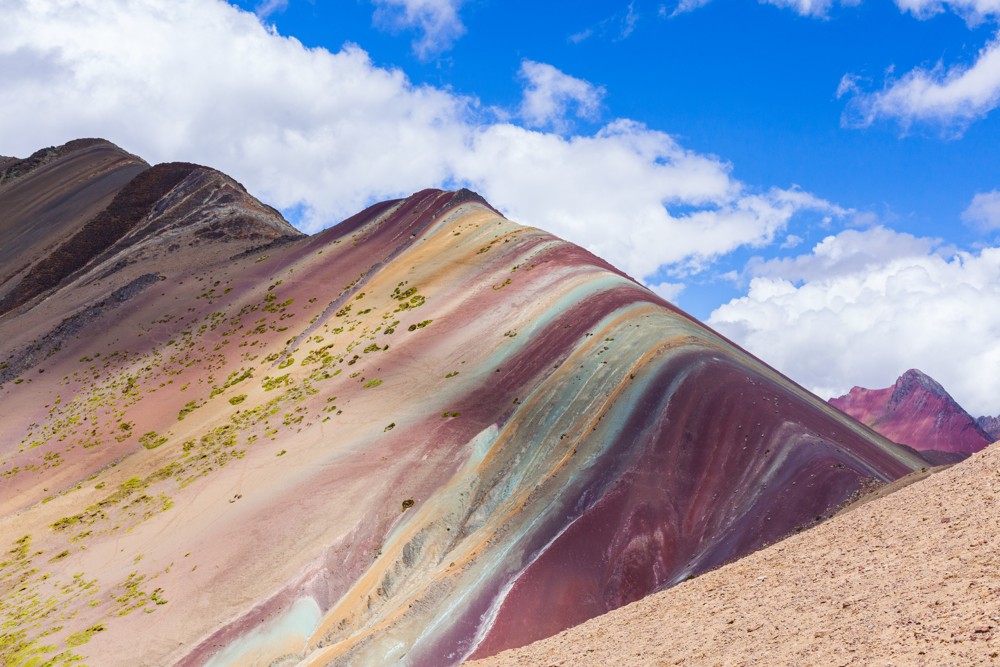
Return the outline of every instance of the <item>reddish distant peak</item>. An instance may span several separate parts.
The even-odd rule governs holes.
[[[897,378],[891,387],[880,389],[873,389],[856,385],[848,393],[829,400],[835,405],[852,402],[874,395],[887,398],[890,409],[898,404],[901,400],[918,392],[928,393],[958,405],[944,387],[931,377],[918,369],[909,369]]]
[[[918,369],[911,369],[902,374],[891,387],[880,389],[853,388],[848,394],[829,400],[830,404],[872,428],[889,439],[912,447],[920,451],[932,450],[967,453],[978,451],[994,440],[984,430],[953,398],[941,384]]]
[[[894,384],[894,393],[902,391],[909,393],[918,388],[938,396],[947,398],[953,400],[951,396],[940,383],[918,369],[910,369],[901,375]]]
[[[482,195],[468,188],[462,188],[455,190],[444,190],[436,188],[426,188],[412,194],[400,201],[409,202],[418,202],[439,197],[443,195],[451,195],[446,201],[446,206],[455,206],[469,202],[474,202],[482,205],[497,213],[498,215],[502,215],[499,211],[488,202]]]

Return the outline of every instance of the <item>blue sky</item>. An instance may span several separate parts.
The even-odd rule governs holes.
[[[346,42],[358,43],[379,66],[401,68],[412,81],[476,96],[483,104],[514,109],[523,94],[517,72],[523,59],[546,63],[605,89],[598,117],[574,120],[572,131],[590,134],[611,118],[627,117],[674,135],[687,148],[716,155],[733,164],[735,177],[757,186],[794,184],[846,207],[870,211],[914,233],[941,235],[967,245],[981,239],[959,221],[974,194],[1000,185],[1000,114],[988,114],[957,135],[951,126],[932,123],[906,129],[886,120],[865,128],[843,126],[847,100],[837,98],[838,85],[847,73],[867,78],[869,90],[881,88],[891,67],[897,74],[927,67],[971,64],[997,30],[993,21],[971,27],[955,13],[945,11],[922,21],[887,1],[832,8],[826,18],[803,17],[793,10],[751,2],[722,0],[672,18],[661,16],[661,7],[671,12],[676,5],[659,2],[578,2],[570,12],[563,3],[473,1],[458,7],[465,32],[437,54],[420,58],[410,44],[421,37],[420,29],[390,28],[374,18],[371,3],[294,0],[265,17],[282,33],[295,36],[305,44],[337,50]],[[251,11],[259,2],[238,3]],[[590,31],[590,37],[574,42],[574,37]]]
[[[971,63],[996,30],[994,24],[984,20],[972,26],[955,12],[942,11],[923,20],[887,2],[832,7],[819,18],[790,9],[751,2],[719,1],[674,16],[678,3],[613,1],[580,3],[568,12],[565,4],[516,1],[453,3],[462,34],[442,36],[440,45],[427,51],[413,47],[428,34],[417,25],[401,25],[374,12],[370,2],[263,2],[248,0],[236,3],[307,46],[336,50],[350,42],[360,44],[380,67],[401,68],[412,81],[475,96],[483,104],[512,110],[520,102],[523,87],[517,73],[523,59],[549,64],[604,89],[598,114],[574,119],[567,132],[593,133],[610,118],[626,117],[670,133],[690,149],[716,155],[734,165],[734,176],[750,184],[796,185],[840,205],[868,213],[898,229],[970,247],[984,240],[981,232],[961,223],[960,217],[974,195],[1000,185],[1000,114],[988,116],[960,130],[944,122],[904,128],[894,122],[880,122],[871,127],[853,127],[847,117],[847,101],[836,94],[844,75],[857,75],[872,88],[882,87],[892,72]],[[742,248],[719,260],[712,273],[687,279],[683,305],[699,318],[707,318],[723,299],[737,296],[737,285],[716,276],[737,270],[752,256],[790,255],[796,248],[770,248],[760,252]],[[804,243],[820,241],[829,229],[806,224],[798,232]]]
[[[912,366],[935,376],[976,414],[1000,412],[1000,106],[1000,3],[996,0],[900,0],[896,2],[816,0],[546,3],[487,0],[246,0],[232,5],[220,0],[80,0],[0,0],[0,109],[0,154],[20,155],[79,136],[103,136],[152,161],[191,160],[221,168],[309,232],[333,224],[370,202],[427,187],[471,186],[516,221],[540,226],[599,254],[823,396],[840,394],[854,385],[885,386]]]

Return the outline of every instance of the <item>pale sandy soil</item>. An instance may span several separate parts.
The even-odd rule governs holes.
[[[965,462],[720,569],[587,622],[551,638],[474,663],[477,667],[521,665],[895,665],[1000,665],[1000,444],[995,444]]]

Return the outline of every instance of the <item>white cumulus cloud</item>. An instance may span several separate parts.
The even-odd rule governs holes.
[[[889,81],[882,90],[865,93],[858,88],[856,80],[848,75],[842,81],[837,94],[855,93],[844,114],[845,125],[867,126],[881,119],[896,121],[906,130],[916,123],[930,124],[941,127],[950,132],[961,133],[971,123],[995,109],[1000,103],[1000,36],[983,48],[971,65],[955,65],[947,67],[940,63],[932,69],[914,69],[896,80]]]
[[[897,78],[888,78],[880,90],[865,91],[860,77],[852,73],[843,75],[836,92],[837,98],[848,96],[849,100],[842,117],[844,127],[867,127],[879,121],[896,122],[905,133],[916,125],[925,125],[942,130],[945,135],[960,136],[970,124],[992,112],[1000,103],[1000,32],[981,49],[973,62],[947,65],[942,62],[931,68],[916,68]],[[895,0],[899,10],[921,19],[927,19],[945,11],[956,13],[971,27],[987,22],[995,22],[1000,14],[1000,0]],[[763,3],[789,9],[802,16],[824,19],[835,5],[852,6],[860,4],[860,0],[758,0]],[[700,8],[712,0],[680,0],[670,17]]]
[[[938,380],[973,415],[1000,413],[1000,266],[1000,248],[987,248],[976,253],[944,251],[936,242],[879,227],[863,231],[849,230],[825,239],[809,253],[785,262],[769,262],[759,266],[746,295],[714,310],[707,323],[825,398],[841,395],[855,385],[879,388],[888,386],[904,371],[915,366]]]
[[[595,86],[589,82],[566,74],[551,65],[523,59],[519,74],[525,84],[519,114],[530,126],[539,128],[552,127],[561,131],[568,127],[566,116],[572,109],[577,117],[593,120],[599,117],[601,102],[605,92],[603,88]]]
[[[516,221],[541,227],[585,247],[639,279],[675,280],[742,246],[763,246],[782,238],[789,222],[798,212],[818,210],[835,217],[844,211],[795,188],[753,189],[733,177],[730,163],[686,149],[665,133],[625,119],[611,120],[595,133],[567,136],[489,117],[475,98],[410,82],[402,71],[375,66],[360,46],[348,45],[338,52],[307,48],[263,25],[257,17],[219,0],[81,0],[71,3],[37,0],[5,4],[0,29],[0,154],[25,155],[41,147],[79,137],[104,136],[151,161],[185,160],[203,163],[229,173],[269,204],[301,213],[300,226],[311,232],[334,223],[377,200],[403,196],[425,187],[472,186]],[[590,113],[599,101],[598,88],[539,63],[532,63],[526,99],[554,81],[556,110]],[[554,119],[552,108],[540,103],[536,117]]]
[[[612,121],[594,136],[563,137],[506,124],[490,126],[477,133],[470,150],[457,169],[491,201],[498,202],[512,219],[540,226],[581,245],[638,278],[649,276],[665,265],[673,265],[678,276],[704,269],[712,260],[742,246],[769,245],[797,212],[815,210],[837,214],[842,210],[801,190],[776,188],[764,193],[752,193],[730,175],[730,166],[717,159],[685,150],[667,135],[630,120]],[[699,208],[682,214],[671,214],[671,205]]]
[[[947,134],[959,137],[972,122],[985,116],[1000,105],[1000,33],[980,50],[973,62],[947,65],[940,61],[933,68],[915,68],[897,79],[889,78],[881,90],[863,91],[856,76],[849,73],[843,77],[837,91],[838,97],[848,95],[852,96],[842,118],[845,126],[866,127],[880,120],[895,121],[905,132],[915,125],[925,125],[939,128]],[[901,11],[910,13],[919,19],[927,19],[945,11],[951,11],[964,18],[970,27],[989,21],[995,21],[1000,14],[1000,0],[895,0]]]
[[[962,214],[962,221],[984,230],[1000,230],[1000,191],[994,190],[989,192],[979,193],[974,196],[970,204]]]
[[[647,285],[649,289],[662,298],[676,305],[678,301],[678,298],[685,288],[683,283],[662,282],[657,284]]]
[[[882,226],[876,226],[867,230],[846,229],[835,236],[828,236],[818,243],[809,254],[791,258],[778,258],[765,261],[757,260],[748,263],[748,271],[756,277],[780,278],[795,282],[814,280],[852,274],[896,259],[927,255],[940,246],[939,240],[894,231]]]
[[[421,35],[412,44],[415,53],[420,58],[427,59],[449,49],[455,41],[465,33],[465,27],[459,15],[459,9],[465,0],[372,0],[376,6],[375,23],[391,29],[416,29]]]

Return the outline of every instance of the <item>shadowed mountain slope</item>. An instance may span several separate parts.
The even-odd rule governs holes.
[[[890,440],[907,445],[930,456],[929,460],[935,460],[935,453],[968,455],[985,447],[995,439],[983,430],[974,418],[959,405],[940,384],[919,370],[911,369],[898,378],[893,386],[885,389],[873,390],[856,387],[844,396],[830,399],[830,404],[872,428]]]
[[[219,172],[188,165],[152,167],[120,190],[112,206],[75,229],[115,227],[111,244],[68,233],[61,243],[88,244],[84,262],[0,320],[0,353],[8,359],[0,391],[8,415],[0,424],[0,538],[10,551],[0,568],[0,606],[22,633],[2,648],[9,663],[34,655],[67,663],[74,655],[102,665],[367,664],[445,665],[530,642],[684,580],[813,524],[862,489],[901,477],[925,462],[843,415],[589,253],[542,231],[510,223],[474,193],[430,190],[375,206],[313,237],[303,237]]]
[[[0,165],[0,260],[0,300],[7,301],[11,292],[34,266],[48,256],[51,251],[80,230],[82,226],[107,207],[118,191],[137,175],[150,167],[147,163],[108,142],[100,140],[78,140],[59,147],[44,149],[23,160],[12,158]]]

